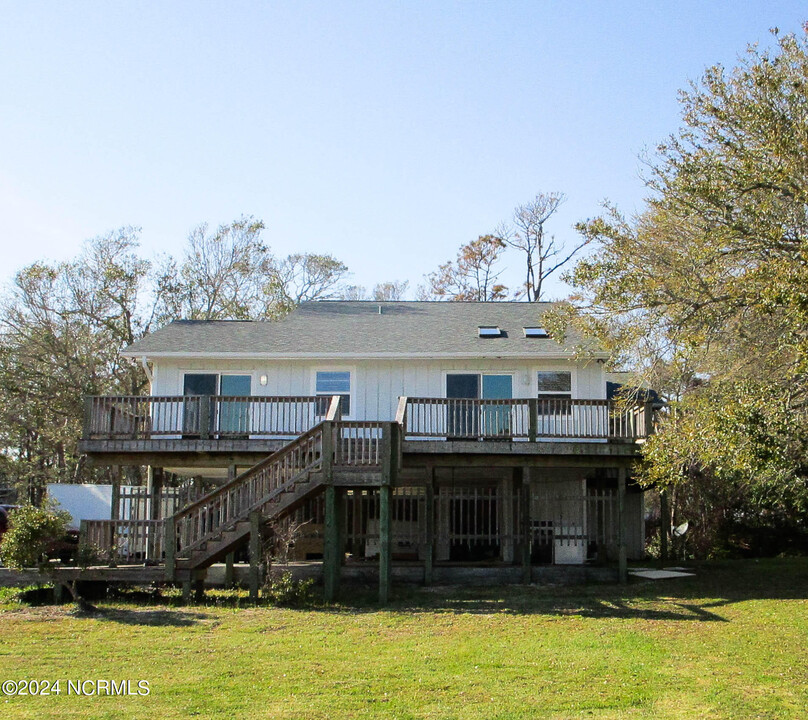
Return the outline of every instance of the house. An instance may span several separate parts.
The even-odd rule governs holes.
[[[560,565],[582,569],[615,563],[624,574],[626,558],[643,556],[643,494],[629,479],[641,442],[651,429],[651,406],[645,403],[630,407],[607,398],[606,353],[571,334],[559,344],[543,327],[547,303],[512,303],[328,301],[305,303],[279,322],[176,321],[133,344],[122,354],[144,365],[152,385],[149,397],[88,397],[81,449],[96,465],[149,465],[150,487],[157,499],[166,472],[216,486],[168,517],[161,517],[155,500],[149,528],[95,525],[87,529],[101,546],[117,533],[149,532],[152,558],[167,578],[187,583],[202,578],[205,568],[251,540],[255,555],[260,526],[307,522],[293,549],[299,559],[321,559],[327,596],[336,592],[344,563],[378,568],[381,596],[386,596],[394,563],[425,582],[450,578],[454,568],[499,568],[504,580],[539,579],[544,568]]]

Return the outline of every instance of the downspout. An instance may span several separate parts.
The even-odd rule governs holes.
[[[152,395],[153,379],[153,373],[148,364],[146,356],[143,356],[140,358],[142,367],[146,375],[147,379],[149,383],[149,394]]]

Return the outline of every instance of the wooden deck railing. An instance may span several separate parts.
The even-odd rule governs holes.
[[[166,437],[197,439],[224,438],[292,438],[308,431],[326,414],[331,420],[339,417],[339,396],[328,398],[309,396],[280,397],[186,396],[95,396],[87,398],[83,439],[121,439],[144,440]],[[650,402],[629,407],[615,401],[559,398],[489,399],[462,399],[401,397],[395,420],[404,430],[404,438],[489,439],[537,440],[542,439],[603,439],[631,441],[646,437],[651,432],[653,412]],[[358,458],[378,458],[382,421],[346,421],[340,425],[340,437],[333,445],[344,465],[362,464]]]
[[[96,439],[127,439],[140,440],[170,436],[206,439],[215,438],[261,436],[270,437],[291,437],[306,432],[318,422],[331,402],[332,398],[311,396],[271,397],[250,396],[92,396],[86,398],[83,438],[87,440]]]
[[[431,438],[462,439],[513,439],[533,441],[545,439],[601,439],[633,441],[647,436],[651,432],[652,408],[650,402],[630,407],[608,400],[537,398],[492,400],[482,399],[411,398],[401,398],[397,415],[406,439]]]
[[[335,435],[334,450],[334,467],[358,467],[381,466],[382,460],[384,429],[392,423],[387,422],[373,421],[342,421],[333,425]]]
[[[162,561],[165,549],[164,520],[86,520],[81,522],[81,542],[95,549],[99,556],[99,560],[113,564],[124,564],[143,563],[149,560]]]

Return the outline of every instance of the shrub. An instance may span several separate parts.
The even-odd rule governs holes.
[[[291,572],[285,572],[279,575],[270,573],[265,582],[263,596],[276,606],[299,607],[312,603],[312,587],[314,583],[314,579],[295,580]]]
[[[48,564],[50,548],[65,535],[70,521],[70,516],[67,512],[27,505],[9,512],[9,527],[0,544],[0,558],[7,567],[14,569],[23,569],[29,567],[43,568]],[[56,556],[58,552],[51,553]]]

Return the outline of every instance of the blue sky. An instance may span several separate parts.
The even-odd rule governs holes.
[[[265,238],[278,256],[297,251],[330,252],[350,266],[353,282],[369,286],[384,279],[410,280],[413,286],[464,243],[491,230],[539,191],[563,191],[569,198],[549,228],[559,238],[574,241],[573,222],[596,215],[607,197],[628,213],[641,208],[644,191],[639,156],[679,126],[677,91],[714,62],[732,66],[749,42],[771,45],[770,27],[794,33],[808,17],[804,2],[291,2],[0,2],[0,234],[3,280],[28,262],[71,258],[86,239],[124,225],[142,226],[142,253],[179,252],[190,229],[201,222],[225,223],[245,213],[267,223]],[[516,267],[506,277],[516,285]]]

